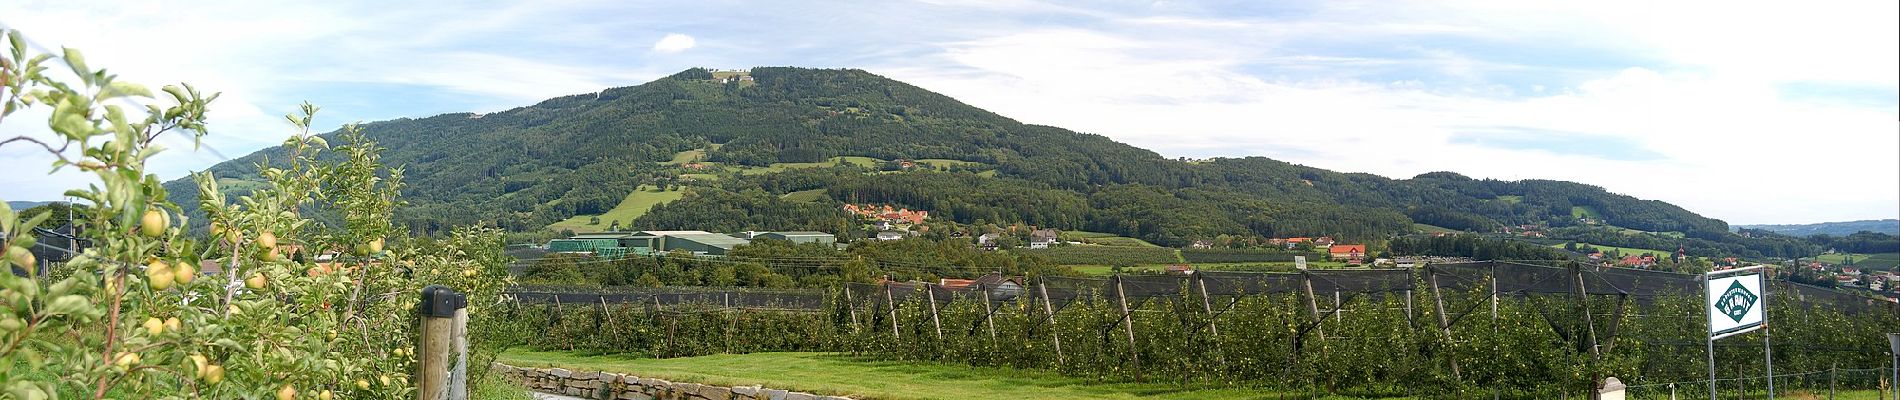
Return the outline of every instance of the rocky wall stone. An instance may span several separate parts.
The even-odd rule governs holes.
[[[633,375],[596,371],[577,372],[560,368],[524,368],[495,363],[492,368],[505,377],[520,383],[534,391],[579,397],[621,400],[666,400],[670,399],[693,400],[851,400],[847,397],[825,396],[750,385],[728,387],[685,382],[672,382],[662,379],[637,377]]]

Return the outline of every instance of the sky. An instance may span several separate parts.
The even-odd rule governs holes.
[[[1021,1],[637,2],[611,1],[323,1],[319,2],[14,0],[0,2],[0,26],[23,31],[36,45],[84,50],[89,64],[154,87],[180,81],[223,94],[212,106],[209,135],[198,151],[180,135],[161,140],[171,150],[151,162],[166,180],[279,143],[293,131],[281,118],[305,100],[319,105],[318,130],[327,131],[347,122],[504,110],[550,98],[638,84],[693,67],[729,69],[769,66],[857,68],[933,90],[1020,121],[1100,134],[1171,157],[1262,156],[1328,169],[1405,178],[1430,171],[1453,171],[1477,178],[1570,180],[1641,198],[1666,201],[1734,224],[1799,223],[1900,218],[1900,2],[1881,0],[1778,2],[1654,1],[1163,1],[1065,2]],[[22,146],[6,146],[0,157],[0,199],[50,200],[87,179],[72,170],[46,176],[51,158]],[[45,135],[44,115],[27,111],[0,123],[0,136]]]

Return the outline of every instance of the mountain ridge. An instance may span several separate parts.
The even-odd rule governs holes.
[[[1801,224],[1765,224],[1735,225],[1734,229],[1756,229],[1769,231],[1792,236],[1808,236],[1820,234],[1825,234],[1835,236],[1845,236],[1863,231],[1867,231],[1892,235],[1900,235],[1900,219],[1878,219],[1872,220],[1842,221]]]
[[[1109,232],[1170,245],[1222,237],[1336,236],[1373,241],[1410,231],[1413,222],[1484,233],[1525,224],[1580,230],[1599,224],[1645,232],[1671,233],[1711,252],[1749,250],[1759,255],[1807,251],[1734,235],[1726,223],[1664,202],[1611,193],[1593,185],[1551,180],[1481,180],[1450,172],[1432,172],[1401,180],[1367,173],[1343,173],[1260,157],[1216,158],[1185,163],[1099,135],[1020,122],[927,90],[863,71],[760,66],[739,77],[716,78],[708,69],[692,69],[639,85],[553,98],[532,105],[486,114],[456,113],[364,123],[365,134],[385,148],[384,161],[405,167],[411,206],[398,211],[398,221],[418,232],[476,223],[529,231],[577,215],[598,215],[640,187],[690,187],[682,200],[656,206],[636,223],[662,228],[835,230],[851,220],[834,209],[767,197],[822,188],[831,201],[891,203],[922,209],[960,223],[1009,223]],[[843,156],[890,160],[946,159],[970,164],[941,171],[865,171],[839,166],[744,174],[789,163],[815,164]],[[207,169],[236,184],[257,179],[254,164],[267,156],[281,161],[281,149],[267,149]],[[665,161],[691,150],[704,150],[703,163],[720,168],[718,173],[699,173]],[[195,187],[185,178],[166,184],[176,203],[195,204]]]

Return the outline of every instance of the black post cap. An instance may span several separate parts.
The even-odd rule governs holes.
[[[421,313],[426,317],[449,318],[454,317],[455,311],[466,307],[466,299],[464,295],[456,292],[450,288],[438,285],[429,285],[421,290]]]

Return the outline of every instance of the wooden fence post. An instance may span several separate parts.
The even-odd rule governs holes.
[[[1127,336],[1131,351],[1130,355],[1134,365],[1134,370],[1137,382],[1142,379],[1142,372],[1139,354],[1139,349],[1136,344],[1136,339],[1132,324],[1132,315],[1128,305],[1123,286],[1123,278],[1118,272],[1114,277],[1118,300],[1122,311],[1122,320],[1125,324]]]
[[[1061,343],[1056,323],[1053,317],[1054,313],[1051,300],[1046,289],[1046,284],[1042,282],[1038,282],[1038,289],[1041,295],[1046,315],[1046,320],[1050,327],[1050,332],[1054,343],[1054,347],[1058,363],[1058,367],[1062,367],[1065,363],[1064,356],[1061,347]]]
[[[466,299],[447,287],[431,285],[421,290],[422,304],[422,315],[418,362],[418,398],[422,400],[445,400],[451,397],[452,373],[451,369],[455,368],[456,322],[458,311],[466,318]]]

